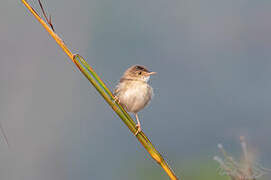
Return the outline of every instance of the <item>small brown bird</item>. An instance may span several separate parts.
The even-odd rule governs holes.
[[[129,112],[134,113],[137,121],[137,126],[136,124],[137,130],[135,136],[142,130],[140,122],[137,113],[147,105],[150,101],[153,95],[153,91],[151,86],[147,83],[150,77],[150,75],[156,74],[156,72],[152,72],[148,71],[146,67],[139,65],[133,65],[125,71],[118,84],[115,89],[114,94],[116,98],[123,107]]]

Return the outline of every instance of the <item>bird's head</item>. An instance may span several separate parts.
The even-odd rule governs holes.
[[[151,75],[156,74],[156,72],[150,72],[145,66],[139,65],[134,65],[132,66],[126,70],[123,77],[127,78],[128,79],[132,79],[139,80],[143,81],[148,82],[149,79]]]

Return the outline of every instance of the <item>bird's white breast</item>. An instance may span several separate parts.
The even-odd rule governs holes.
[[[129,112],[133,112],[135,113],[139,111],[145,107],[151,99],[153,94],[153,90],[152,89],[147,83],[140,81],[135,81],[129,84],[130,85],[129,88],[125,88],[125,82],[120,83],[119,86],[123,91],[118,95],[118,97],[120,101],[125,107]]]

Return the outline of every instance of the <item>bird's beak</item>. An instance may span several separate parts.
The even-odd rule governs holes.
[[[149,72],[148,74],[149,76],[152,75],[156,74],[158,72]]]

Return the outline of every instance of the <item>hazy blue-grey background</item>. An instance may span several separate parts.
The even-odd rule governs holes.
[[[112,90],[125,69],[134,64],[142,64],[159,73],[150,80],[156,94],[149,107],[140,112],[143,129],[179,175],[189,179],[197,172],[202,178],[205,174],[207,179],[212,179],[204,170],[210,166],[211,174],[216,175],[216,164],[212,162],[212,156],[219,154],[216,145],[223,142],[225,148],[237,156],[240,154],[239,135],[247,136],[249,144],[254,150],[257,160],[266,167],[271,167],[271,37],[271,0],[265,0],[148,0],[64,0],[52,1],[48,0],[43,4],[50,13],[57,32],[74,52],[83,55]],[[133,136],[89,83],[19,1],[1,1],[0,12],[0,120],[8,136],[11,146],[9,150],[1,137],[0,150],[0,180],[25,180],[124,179],[167,179],[165,173],[147,156],[145,151]],[[31,3],[37,8],[37,3]]]

